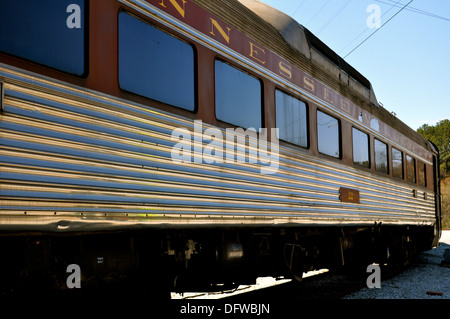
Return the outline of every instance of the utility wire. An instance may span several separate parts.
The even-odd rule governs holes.
[[[334,21],[335,18],[349,5],[352,0],[348,0],[343,6],[339,8],[337,12],[324,24],[318,32],[317,35],[318,35],[333,21]]]
[[[439,19],[446,21],[450,21],[450,18],[448,18],[429,12],[417,8],[411,7],[409,7],[405,9],[407,10],[416,13],[420,14],[434,18]],[[384,1],[378,0],[374,0],[374,1],[388,5],[389,5],[392,7],[401,7],[397,5],[397,3],[394,4],[393,2],[395,2],[393,0],[389,0],[390,3]]]
[[[345,56],[344,55],[344,59],[348,56],[358,48],[364,43],[377,32],[384,26],[388,23],[396,16],[402,11],[411,3],[414,1],[412,0],[405,5],[396,13],[389,19],[372,33],[365,39],[352,50]]]
[[[311,18],[306,24],[306,25],[310,25],[308,24],[313,21],[316,16],[322,11],[325,6],[327,6],[327,4],[332,0],[327,0],[329,1],[326,1],[323,5]]]
[[[366,27],[362,32],[358,34],[355,38],[345,45],[339,52],[340,55],[346,48],[352,44],[367,31],[370,30]],[[394,9],[395,6],[393,4],[388,10],[384,12],[382,16],[378,18],[375,22],[376,23],[379,21],[393,9]],[[399,0],[394,4],[398,4],[401,0]]]
[[[304,1],[300,3],[300,4],[295,10],[292,14],[292,16],[291,14],[292,18],[299,9],[306,1],[307,0],[304,0]]]

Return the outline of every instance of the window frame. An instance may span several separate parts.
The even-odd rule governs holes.
[[[306,145],[303,145],[295,143],[286,139],[282,139],[279,135],[277,135],[278,139],[287,143],[300,147],[304,149],[309,149],[310,147],[310,122],[309,124],[310,116],[309,104],[303,101],[299,98],[281,89],[277,88],[276,87],[274,91],[275,95],[275,128],[279,128],[278,122],[277,109],[278,104],[277,101],[277,92],[278,92],[298,101],[304,105],[305,116],[305,120],[304,125],[305,123],[306,137]]]
[[[358,128],[353,126],[352,127],[352,156],[353,164],[358,166],[370,169],[371,165],[371,161],[370,157],[371,157],[370,137],[368,133],[366,133]],[[354,130],[365,135],[367,136],[367,165],[361,164],[360,163],[355,161],[355,139]]]
[[[69,76],[81,79],[86,79],[89,74],[89,55],[90,49],[89,45],[90,29],[89,20],[90,16],[89,11],[89,0],[81,0],[71,4],[77,5],[81,10],[81,27],[71,25],[67,24],[74,11],[67,11],[68,3],[60,2],[56,10],[46,10],[47,14],[62,12],[61,16],[45,16],[42,12],[30,11],[34,8],[27,3],[18,3],[22,8],[22,19],[13,13],[9,12],[16,22],[22,22],[23,18],[28,18],[22,25],[28,30],[32,30],[31,33],[18,31],[8,32],[8,30],[13,30],[16,26],[10,25],[2,31],[6,34],[12,34],[12,42],[16,44],[21,42],[21,48],[5,46],[3,50],[0,50],[0,55],[6,55],[23,61],[33,66],[46,68],[50,71],[60,72]],[[49,9],[48,6],[55,9],[55,4],[47,1],[38,4],[34,1],[29,1],[36,5],[45,9]],[[48,30],[66,30],[68,34],[63,32],[55,33],[48,32]],[[75,39],[67,35],[77,32],[82,35],[75,35]],[[49,24],[35,22],[41,22],[49,20]],[[27,17],[26,13],[31,13],[31,17]],[[34,46],[34,41],[38,41],[38,45]],[[67,39],[67,42],[59,41],[62,39]],[[20,35],[24,35],[24,38],[19,39]],[[4,12],[9,13],[4,7]],[[79,49],[82,52],[74,52]],[[9,41],[4,41],[7,45]],[[41,31],[41,33],[35,33]]]
[[[408,183],[411,183],[416,184],[417,182],[417,178],[416,161],[415,157],[412,156],[408,154],[407,153],[405,157],[406,171],[406,179]],[[411,170],[413,174],[412,179],[410,179],[410,174]],[[412,165],[410,165],[408,159],[412,160]]]
[[[386,143],[376,138],[374,138],[374,147],[373,145],[374,151],[374,168],[376,172],[384,174],[389,175],[390,171],[389,162],[390,159],[389,154],[389,145]],[[386,149],[386,162],[385,160],[386,166],[386,171],[378,170],[377,169],[377,147],[377,142],[378,142],[384,145]]]
[[[392,147],[391,150],[391,155],[392,171],[392,175],[395,179],[396,178],[403,180],[405,177],[404,166],[405,168],[405,163],[403,151],[396,149],[398,148]],[[394,167],[394,150],[400,153],[401,157],[401,176],[396,176],[395,173],[396,171]]]
[[[197,49],[195,45],[187,39],[183,38],[179,36],[171,30],[168,30],[153,22],[146,19],[127,10],[119,10],[117,16],[117,26],[118,30],[117,37],[117,82],[120,89],[128,93],[166,105],[176,108],[176,109],[191,113],[196,113],[198,110],[198,70],[197,72],[198,58]],[[182,106],[178,103],[173,103],[172,101],[168,101],[166,95],[163,99],[156,96],[149,96],[152,94],[145,94],[141,92],[136,92],[139,90],[131,90],[121,85],[120,59],[120,27],[121,29],[120,18],[120,14],[125,14],[149,26],[171,38],[184,43],[192,49],[192,98],[192,108],[189,108]]]
[[[214,112],[216,120],[225,123],[238,127],[245,129],[253,128],[258,133],[261,128],[264,128],[264,91],[265,89],[264,84],[261,78],[245,69],[217,56],[214,60],[214,97]],[[231,121],[225,118],[226,116],[219,117],[217,113],[218,108],[217,85],[217,77],[218,77],[216,65],[217,62],[221,63],[247,76],[256,80],[259,85],[259,110],[260,114],[259,119],[259,123],[257,127],[254,126],[240,125],[244,123],[239,123],[239,121]]]
[[[427,164],[420,160],[417,160],[417,181],[419,186],[423,187],[427,187]],[[421,170],[421,166],[423,170],[423,183],[420,177],[422,174],[420,174]]]
[[[327,156],[331,158],[340,159],[338,160],[342,159],[343,154],[342,153],[342,127],[341,120],[338,118],[333,116],[326,112],[325,112],[318,108],[316,111],[316,123],[317,143],[317,149],[320,155],[321,154]],[[339,153],[338,156],[331,155],[327,153],[322,152],[320,149],[319,125],[318,117],[319,112],[327,116],[332,118],[337,121],[338,127],[338,135],[337,133],[338,139],[338,149]]]

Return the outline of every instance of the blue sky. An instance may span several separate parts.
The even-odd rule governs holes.
[[[371,82],[378,100],[387,110],[395,112],[398,118],[414,129],[424,124],[435,125],[439,120],[450,119],[450,0],[414,0],[363,44],[344,59]],[[380,10],[381,26],[411,0],[260,0],[294,18],[317,36],[332,49],[342,57],[346,55],[372,33],[375,29],[368,28],[367,20],[375,11],[366,11],[370,5],[377,5]]]

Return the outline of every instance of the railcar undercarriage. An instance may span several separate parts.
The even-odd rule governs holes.
[[[0,238],[0,245],[4,262],[1,267],[2,294],[29,289],[67,290],[71,288],[72,273],[68,265],[78,265],[80,273],[79,287],[93,287],[107,283],[135,279],[151,287],[158,287],[159,291],[222,291],[236,288],[241,284],[255,284],[256,278],[268,276],[301,280],[303,272],[316,269],[365,269],[371,263],[399,265],[407,263],[417,252],[430,249],[433,238],[433,228],[424,226],[377,226],[368,227],[236,228],[213,228],[142,232],[120,232],[72,236],[41,234]]]

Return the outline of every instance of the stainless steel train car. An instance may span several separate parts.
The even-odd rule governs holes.
[[[2,1],[0,15],[0,147],[0,214],[1,294],[30,284],[68,290],[69,265],[78,265],[81,287],[134,277],[169,291],[203,291],[232,288],[264,276],[301,278],[306,270],[385,263],[403,263],[417,252],[437,246],[440,234],[439,150],[380,105],[369,81],[304,27],[286,15],[255,0],[86,0],[38,1]]]

